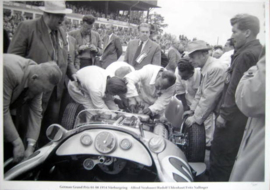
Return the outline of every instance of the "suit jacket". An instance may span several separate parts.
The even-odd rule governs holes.
[[[168,65],[166,67],[167,70],[172,70],[170,71],[175,72],[175,68],[177,67],[177,64],[181,58],[181,56],[177,49],[173,48],[175,47],[170,47],[169,51],[168,52],[168,56],[167,56],[169,60]]]
[[[210,57],[209,57],[206,62],[201,71],[202,76],[201,81],[201,83],[197,91],[194,99],[189,109],[194,111],[194,115],[193,116],[195,120],[196,123],[200,125],[207,119],[209,115],[213,113],[220,99],[224,85],[224,83],[226,76],[226,66],[220,63],[220,60]]]
[[[75,74],[80,68],[80,61],[78,57],[78,52],[76,46],[76,39],[69,35],[67,35],[68,45],[68,51],[69,55],[68,62],[68,67],[67,74],[65,78],[65,85],[67,86],[69,79],[71,79],[73,74]]]
[[[9,142],[16,140],[19,136],[17,131],[12,120],[10,112],[10,106],[20,95],[24,89],[27,85],[27,79],[29,72],[29,66],[38,64],[29,59],[26,59],[16,55],[8,54],[4,54],[3,58],[4,62],[3,72],[4,78],[3,77],[4,84],[3,82],[4,87],[3,92],[4,99],[3,103],[4,121],[4,129],[5,139]],[[29,115],[27,127],[27,131],[26,138],[30,138],[36,140],[37,140],[39,135],[42,115],[42,92],[33,98],[29,103]]]
[[[118,60],[119,58],[122,54],[122,46],[119,37],[113,34],[112,35],[110,41],[109,40],[109,36],[106,36],[104,40],[104,45],[102,57],[102,67],[105,69],[112,63]]]
[[[125,56],[124,61],[132,65],[136,70],[140,69],[144,66],[148,64],[159,65],[160,67],[161,63],[161,51],[160,46],[156,43],[149,39],[141,51],[140,55],[137,57],[144,54],[145,52],[147,56],[144,58],[140,64],[133,65],[133,62],[136,51],[139,45],[140,41],[139,39],[136,39],[129,42],[128,45]],[[135,59],[137,59],[136,57]]]
[[[99,57],[102,53],[102,50],[100,37],[98,33],[94,31],[91,30],[91,32],[90,37],[91,35],[90,43],[96,46],[98,51],[97,54]],[[76,40],[76,46],[78,47],[76,47],[79,51],[79,48],[82,44],[83,46],[83,38],[80,30],[77,30],[69,32],[69,35],[75,38]],[[81,57],[81,52],[79,52],[79,57]],[[91,57],[89,53],[89,58]]]
[[[16,54],[26,58],[34,60],[38,64],[54,60],[54,50],[51,38],[49,33],[48,28],[45,23],[42,16],[41,18],[33,20],[21,22],[17,28],[10,45],[7,53]],[[61,98],[63,91],[65,76],[68,66],[67,60],[68,56],[66,34],[62,28],[57,29],[58,46],[59,46],[57,53],[56,51],[57,57],[57,63],[62,72],[62,77],[60,83],[56,86],[57,94],[57,99]],[[42,103],[46,105],[50,98],[52,92],[47,92],[49,93],[44,94],[43,101]]]

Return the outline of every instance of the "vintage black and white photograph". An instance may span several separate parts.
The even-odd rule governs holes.
[[[1,159],[3,165],[0,190],[54,189],[204,189],[241,188],[242,184],[247,189],[269,189],[269,177],[265,136],[266,92],[266,53],[269,37],[269,2],[265,0],[152,0],[70,1],[60,0],[56,1],[2,1],[3,36],[2,71],[2,111]],[[91,186],[91,184],[107,184],[107,186]]]

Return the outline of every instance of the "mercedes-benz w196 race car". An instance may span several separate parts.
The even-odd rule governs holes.
[[[206,167],[203,162],[204,150],[199,151],[198,147],[205,147],[200,143],[205,144],[204,138],[200,139],[191,139],[198,137],[198,131],[192,131],[184,129],[182,125],[175,127],[182,118],[183,111],[180,103],[175,104],[173,99],[170,107],[167,109],[165,114],[168,119],[165,121],[151,119],[148,115],[137,114],[114,111],[117,116],[113,119],[103,110],[83,110],[77,113],[78,104],[70,104],[65,112],[62,125],[54,124],[48,127],[46,134],[51,142],[39,149],[26,160],[9,169],[5,174],[5,180],[25,180],[48,181],[97,181],[114,182],[118,181],[127,182],[192,182],[196,177],[204,172]],[[111,109],[106,112],[111,113]]]

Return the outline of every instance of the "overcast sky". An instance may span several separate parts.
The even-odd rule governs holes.
[[[213,45],[217,44],[224,45],[226,41],[231,35],[231,30],[230,19],[237,14],[244,13],[251,14],[258,17],[260,21],[261,29],[258,38],[262,44],[265,44],[264,24],[264,13],[263,0],[247,0],[243,1],[235,0],[189,0],[158,0],[158,5],[162,8],[152,9],[151,13],[157,12],[158,13],[165,17],[165,21],[169,26],[165,28],[165,32],[173,34],[177,36],[181,34],[185,35],[190,39],[197,38],[205,41]]]

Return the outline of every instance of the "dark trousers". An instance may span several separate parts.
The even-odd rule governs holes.
[[[12,117],[13,122],[22,141],[25,147],[27,147],[27,141],[26,137],[28,121],[29,113],[29,108],[28,104],[26,104],[22,106],[17,108],[16,111],[16,115],[11,115]],[[4,139],[4,147],[3,145],[4,151],[4,161],[5,161],[10,158],[13,157],[13,147],[12,143],[8,142],[7,143]]]
[[[51,95],[47,104],[45,112],[44,112],[42,121],[40,133],[38,141],[38,146],[39,148],[43,146],[49,142],[48,138],[47,140],[46,132],[47,128],[52,124],[57,123],[59,124],[59,115],[61,103],[61,98],[57,99],[56,90],[56,88],[55,87]]]
[[[231,121],[227,121],[225,128],[216,128],[214,134],[214,138],[212,142],[210,157],[210,162],[209,181],[228,181],[239,149],[243,135],[247,120],[247,117],[238,110],[234,115],[234,117]]]

